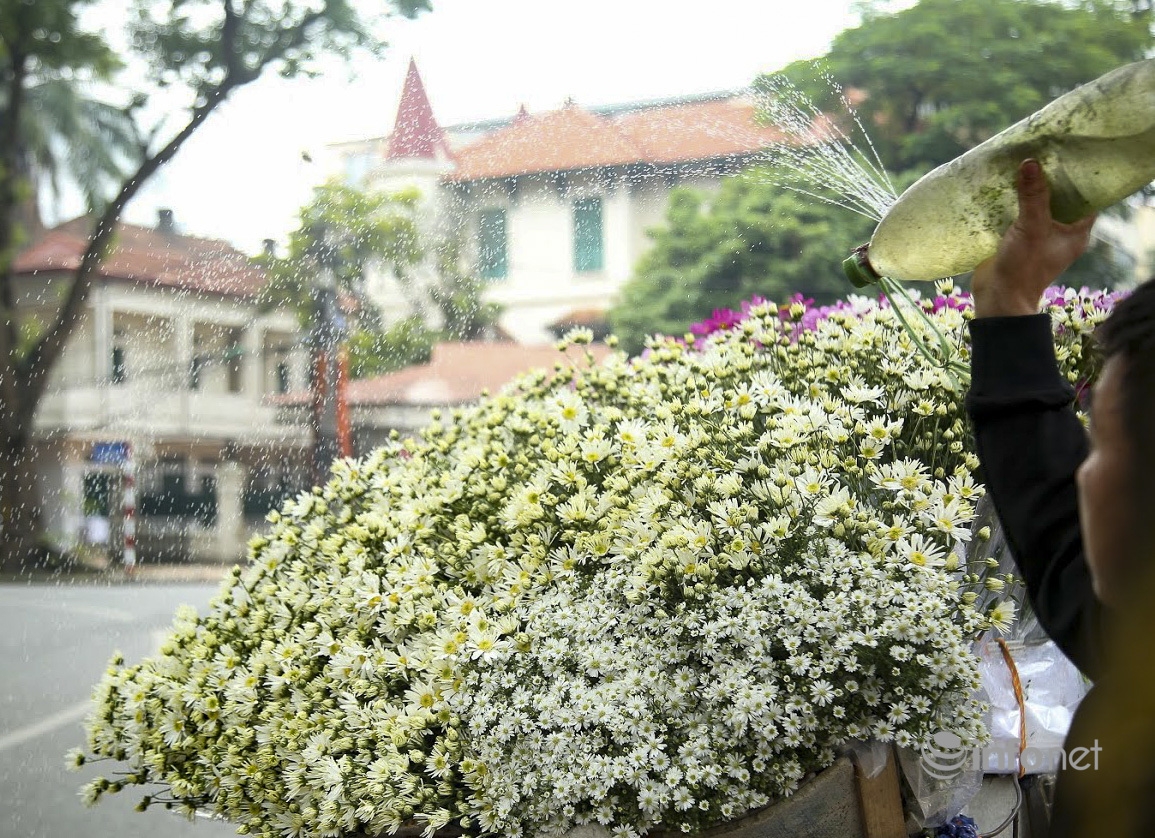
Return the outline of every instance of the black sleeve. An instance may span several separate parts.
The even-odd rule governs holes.
[[[1084,557],[1074,473],[1087,454],[1087,436],[1072,407],[1075,392],[1058,369],[1049,315],[1042,315],[975,319],[969,324],[972,340],[972,379],[965,406],[972,419],[983,477],[1034,609],[1044,630],[1085,675],[1095,679],[1101,664],[1101,636],[1102,608],[1095,595]]]

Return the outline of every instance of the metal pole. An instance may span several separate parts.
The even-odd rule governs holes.
[[[124,547],[123,548],[123,564],[129,572],[134,571],[136,564],[136,525],[135,468],[132,443],[126,441],[125,446],[126,455],[122,464],[123,487],[123,498],[122,502]]]
[[[345,331],[344,313],[340,310],[336,269],[340,251],[334,233],[326,225],[320,224],[312,231],[316,246],[311,256],[318,270],[311,288],[313,301],[311,340],[313,355],[313,376],[312,389],[314,441],[313,456],[314,484],[325,483],[334,459],[353,455],[349,436],[347,405],[345,397],[345,370],[342,343]]]
[[[313,380],[312,384],[313,420],[313,483],[319,485],[326,481],[333,461],[338,456],[335,430],[331,407],[331,389],[330,382],[332,370],[328,353],[320,346],[313,348]]]
[[[337,349],[336,366],[336,383],[335,402],[337,443],[338,455],[342,458],[348,458],[353,456],[352,432],[348,403],[348,350],[343,344]]]
[[[313,423],[314,439],[313,458],[314,484],[320,484],[326,481],[334,460],[343,455],[341,441],[338,400],[340,379],[338,353],[342,330],[334,278],[329,268],[323,266],[313,290],[314,298],[313,325],[311,339],[313,354]]]

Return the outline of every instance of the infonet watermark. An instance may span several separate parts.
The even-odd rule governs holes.
[[[962,738],[950,731],[941,731],[932,736],[932,744],[921,752],[921,761],[927,773],[938,780],[950,780],[967,770],[988,773],[1016,773],[1021,765],[1027,773],[1052,773],[1060,769],[1077,771],[1098,770],[1100,747],[1097,738],[1092,747],[1077,747],[1069,751],[1063,748],[1037,748],[1028,746],[1020,753],[1017,746],[994,745],[972,748],[964,747]]]

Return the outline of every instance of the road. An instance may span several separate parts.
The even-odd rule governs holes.
[[[100,773],[96,770],[66,771],[63,756],[71,747],[83,746],[83,721],[90,692],[116,649],[131,662],[154,652],[178,605],[188,603],[203,612],[217,585],[77,584],[44,585],[0,584],[0,786],[4,801],[0,808],[0,838],[222,838],[236,833],[229,825],[203,821],[192,823],[156,807],[143,814],[132,811],[141,794],[131,791],[105,798],[93,808],[86,808],[76,793],[82,783]]]

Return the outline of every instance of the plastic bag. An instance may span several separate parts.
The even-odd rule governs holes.
[[[951,752],[948,742],[940,753],[900,749],[899,760],[909,792],[910,828],[938,827],[960,812],[980,790],[983,774],[1011,774],[1019,771],[1020,713],[1010,670],[995,636],[985,636],[975,645],[988,711],[985,721],[992,740],[977,750]],[[1023,605],[1015,623],[1004,637],[1018,672],[1026,711],[1027,741],[1022,760],[1028,774],[1054,773],[1062,756],[1061,748],[1075,710],[1090,685],[1047,636],[1027,603]],[[991,537],[955,544],[960,560],[972,566],[993,558],[997,563],[996,574],[1018,572],[991,500],[985,496],[977,504],[972,533],[989,526]],[[997,594],[991,593],[975,605],[984,610]],[[940,770],[948,761],[953,771]]]
[[[1019,618],[1004,638],[1020,678],[1026,714],[1026,746],[1022,759],[1026,774],[1055,773],[1062,759],[1062,746],[1074,713],[1090,684],[1046,635],[1028,603],[1023,603]],[[980,660],[980,671],[990,704],[986,721],[992,740],[983,750],[982,765],[987,774],[1015,773],[1019,770],[1020,712],[1014,689],[1011,670],[995,638],[988,636],[979,641],[974,651]],[[972,532],[989,526],[991,535],[988,540],[972,539],[966,548],[966,560],[971,563],[993,559],[998,563],[997,574],[1018,572],[989,495],[978,502]]]
[[[1087,691],[1087,685],[1081,674],[1051,641],[1040,644],[1008,643],[1022,686],[1026,716],[1026,747],[1021,756],[1023,768],[1027,774],[1054,773],[1059,769],[1062,759],[1062,747],[1075,710]],[[986,640],[976,651],[980,660],[980,670],[989,698],[990,708],[985,719],[992,739],[982,750],[982,767],[986,773],[999,774],[1018,773],[1020,758],[1020,708],[1014,692],[1011,673],[1000,648],[994,640]]]
[[[945,776],[929,765],[925,754],[917,749],[899,748],[899,765],[910,792],[907,798],[908,808],[908,832],[941,826],[956,815],[971,801],[981,788],[983,775],[982,771],[973,769],[969,759],[964,761],[958,769]]]
[[[891,745],[874,739],[866,741],[854,741],[848,744],[845,751],[851,758],[862,776],[867,779],[872,779],[878,776],[885,768],[891,757]]]

